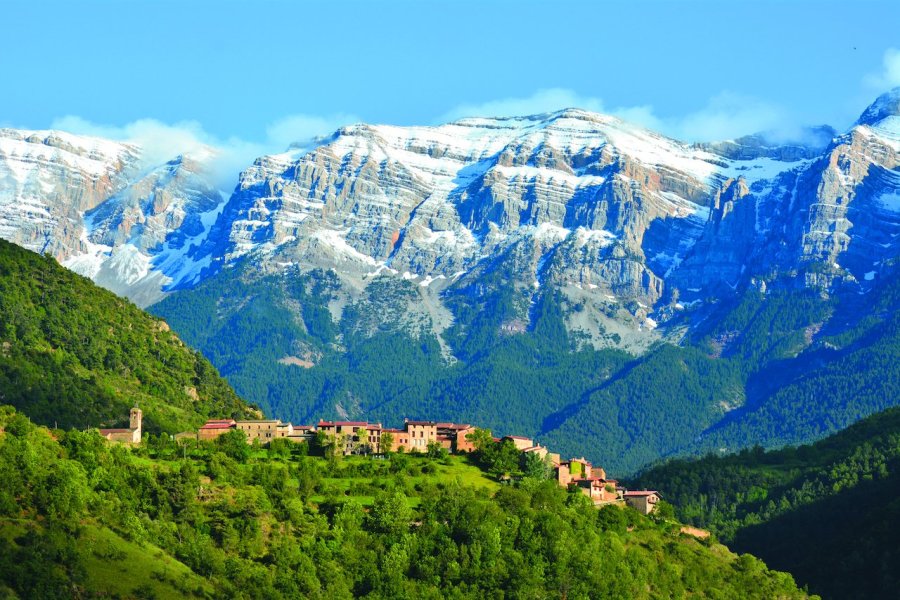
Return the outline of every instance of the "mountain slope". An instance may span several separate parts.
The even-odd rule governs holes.
[[[360,598],[612,597],[671,598],[807,598],[787,574],[772,571],[751,555],[736,556],[723,547],[679,534],[678,523],[648,518],[629,508],[609,507],[599,510],[578,493],[568,494],[553,481],[528,480],[520,485],[477,487],[444,474],[449,465],[420,456],[395,455],[382,462],[353,456],[331,465],[325,458],[294,455],[235,460],[227,443],[201,444],[186,451],[161,439],[148,448],[131,450],[107,444],[93,432],[65,431],[57,440],[5,406],[0,411],[0,584],[0,592],[10,598],[86,596],[91,595],[341,599]],[[455,473],[477,470],[454,457]],[[467,480],[485,480],[480,473]]]
[[[894,534],[900,525],[900,409],[894,408],[867,418],[835,435],[808,446],[765,452],[760,449],[723,457],[710,457],[694,461],[679,460],[650,469],[639,477],[634,485],[667,489],[666,498],[675,505],[680,518],[715,531],[730,547],[760,556],[770,565],[790,571],[800,583],[826,598],[858,598],[889,597],[895,593],[900,571],[900,558]]]
[[[50,256],[40,256],[0,239],[0,398],[41,423],[65,428],[111,426],[127,418],[128,410],[138,402],[144,412],[146,430],[174,432],[198,425],[207,416],[248,414],[252,412],[202,356],[186,347],[165,323],[146,314],[128,302],[59,266]]]

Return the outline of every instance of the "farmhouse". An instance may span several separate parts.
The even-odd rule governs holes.
[[[330,437],[343,436],[344,446],[343,453],[348,454],[356,452],[391,452],[398,451],[425,452],[431,443],[438,443],[450,452],[469,452],[475,449],[465,436],[473,431],[474,427],[468,424],[440,423],[433,421],[419,421],[404,419],[404,429],[385,428],[379,423],[370,423],[363,421],[320,421],[316,429]],[[382,447],[382,434],[390,434],[392,440],[390,448]]]
[[[271,442],[277,435],[278,426],[281,424],[280,420],[251,420],[249,421],[236,421],[236,427],[247,435],[247,440],[251,443],[257,439],[263,444]]]
[[[405,429],[409,436],[409,450],[414,451],[425,452],[429,443],[437,442],[437,423],[433,421],[412,421],[404,419]]]
[[[200,427],[197,433],[197,439],[202,440],[212,440],[229,431],[236,429],[237,425],[235,420],[231,419],[225,419],[221,420],[211,420]]]
[[[645,514],[650,514],[656,507],[657,503],[662,499],[658,491],[646,490],[641,491],[628,491],[624,492],[624,500],[630,506]]]
[[[394,452],[398,451],[402,448],[406,451],[409,447],[409,435],[405,430],[399,429],[390,428],[382,430],[382,435],[387,432],[392,436],[393,440],[390,448],[383,447],[379,446],[379,450],[382,452]]]

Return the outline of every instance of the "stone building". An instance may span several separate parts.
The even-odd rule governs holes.
[[[437,442],[437,423],[433,421],[412,421],[405,418],[404,425],[409,437],[408,448],[409,451],[425,452],[429,443]]]
[[[625,502],[630,506],[645,514],[649,514],[655,510],[658,503],[661,499],[660,495],[657,491],[649,490],[643,490],[641,491],[627,491],[623,494]]]
[[[386,428],[381,431],[382,437],[385,433],[389,433],[392,436],[393,440],[390,448],[379,446],[379,452],[398,452],[401,448],[405,451],[409,451],[409,435],[405,430],[390,428]]]
[[[236,428],[242,431],[246,434],[248,442],[251,443],[256,440],[263,444],[267,444],[277,437],[278,426],[281,424],[280,420],[251,420],[247,421],[236,421]]]
[[[237,425],[235,420],[231,419],[224,419],[220,420],[209,420],[197,430],[197,439],[203,441],[212,440],[229,431],[236,429]]]
[[[316,431],[320,431],[330,438],[339,438],[343,444],[342,452],[346,455],[362,451],[376,451],[380,444],[380,437],[382,429],[381,424],[372,424],[362,421],[320,421]]]
[[[290,441],[298,443],[305,442],[310,442],[315,436],[316,429],[315,426],[309,425],[292,425],[292,433],[285,438]]]
[[[573,481],[569,484],[576,487],[596,504],[602,504],[614,502],[621,499],[621,495],[616,482],[612,480],[607,480],[601,477],[592,477]]]
[[[445,423],[436,423],[437,440],[444,448],[453,453],[469,452],[474,451],[474,446],[464,437],[473,431],[474,427],[468,424]]]
[[[560,486],[566,487],[573,481],[581,479],[588,479],[595,475],[605,477],[605,472],[600,468],[598,473],[594,473],[594,469],[591,463],[584,458],[576,459],[574,458],[567,461],[560,462],[557,467],[557,480]]]
[[[512,435],[508,435],[501,439],[504,441],[508,440],[513,442],[517,450],[523,451],[527,448],[535,447],[534,441],[530,438],[522,436]]]
[[[142,431],[142,412],[140,408],[135,407],[130,410],[129,428],[122,428],[100,429],[100,435],[110,441],[122,443],[137,444],[141,443]]]

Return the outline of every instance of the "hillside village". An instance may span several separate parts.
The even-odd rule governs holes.
[[[470,424],[405,419],[403,429],[383,427],[381,423],[371,423],[364,421],[321,421],[316,425],[296,425],[276,419],[251,420],[213,419],[208,421],[197,430],[178,434],[176,439],[195,439],[199,441],[211,441],[231,431],[241,431],[249,444],[267,445],[278,438],[297,443],[319,443],[332,446],[344,455],[382,455],[395,452],[414,453],[425,453],[434,449],[454,454],[472,453],[478,449],[479,439],[484,439],[489,433]],[[506,444],[522,455],[534,455],[552,470],[558,484],[563,488],[577,489],[598,506],[609,504],[625,503],[645,514],[651,513],[661,498],[659,492],[652,490],[626,490],[617,480],[608,478],[604,468],[594,465],[583,457],[562,460],[560,455],[537,443],[531,438],[515,435],[508,435],[501,438],[489,437],[492,444]],[[142,432],[142,411],[136,407],[130,410],[130,428],[100,429],[100,434],[110,441],[131,444],[140,444]]]

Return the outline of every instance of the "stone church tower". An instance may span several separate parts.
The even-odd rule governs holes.
[[[140,443],[142,434],[142,413],[141,409],[135,407],[130,410],[130,430],[131,428],[134,443]]]

